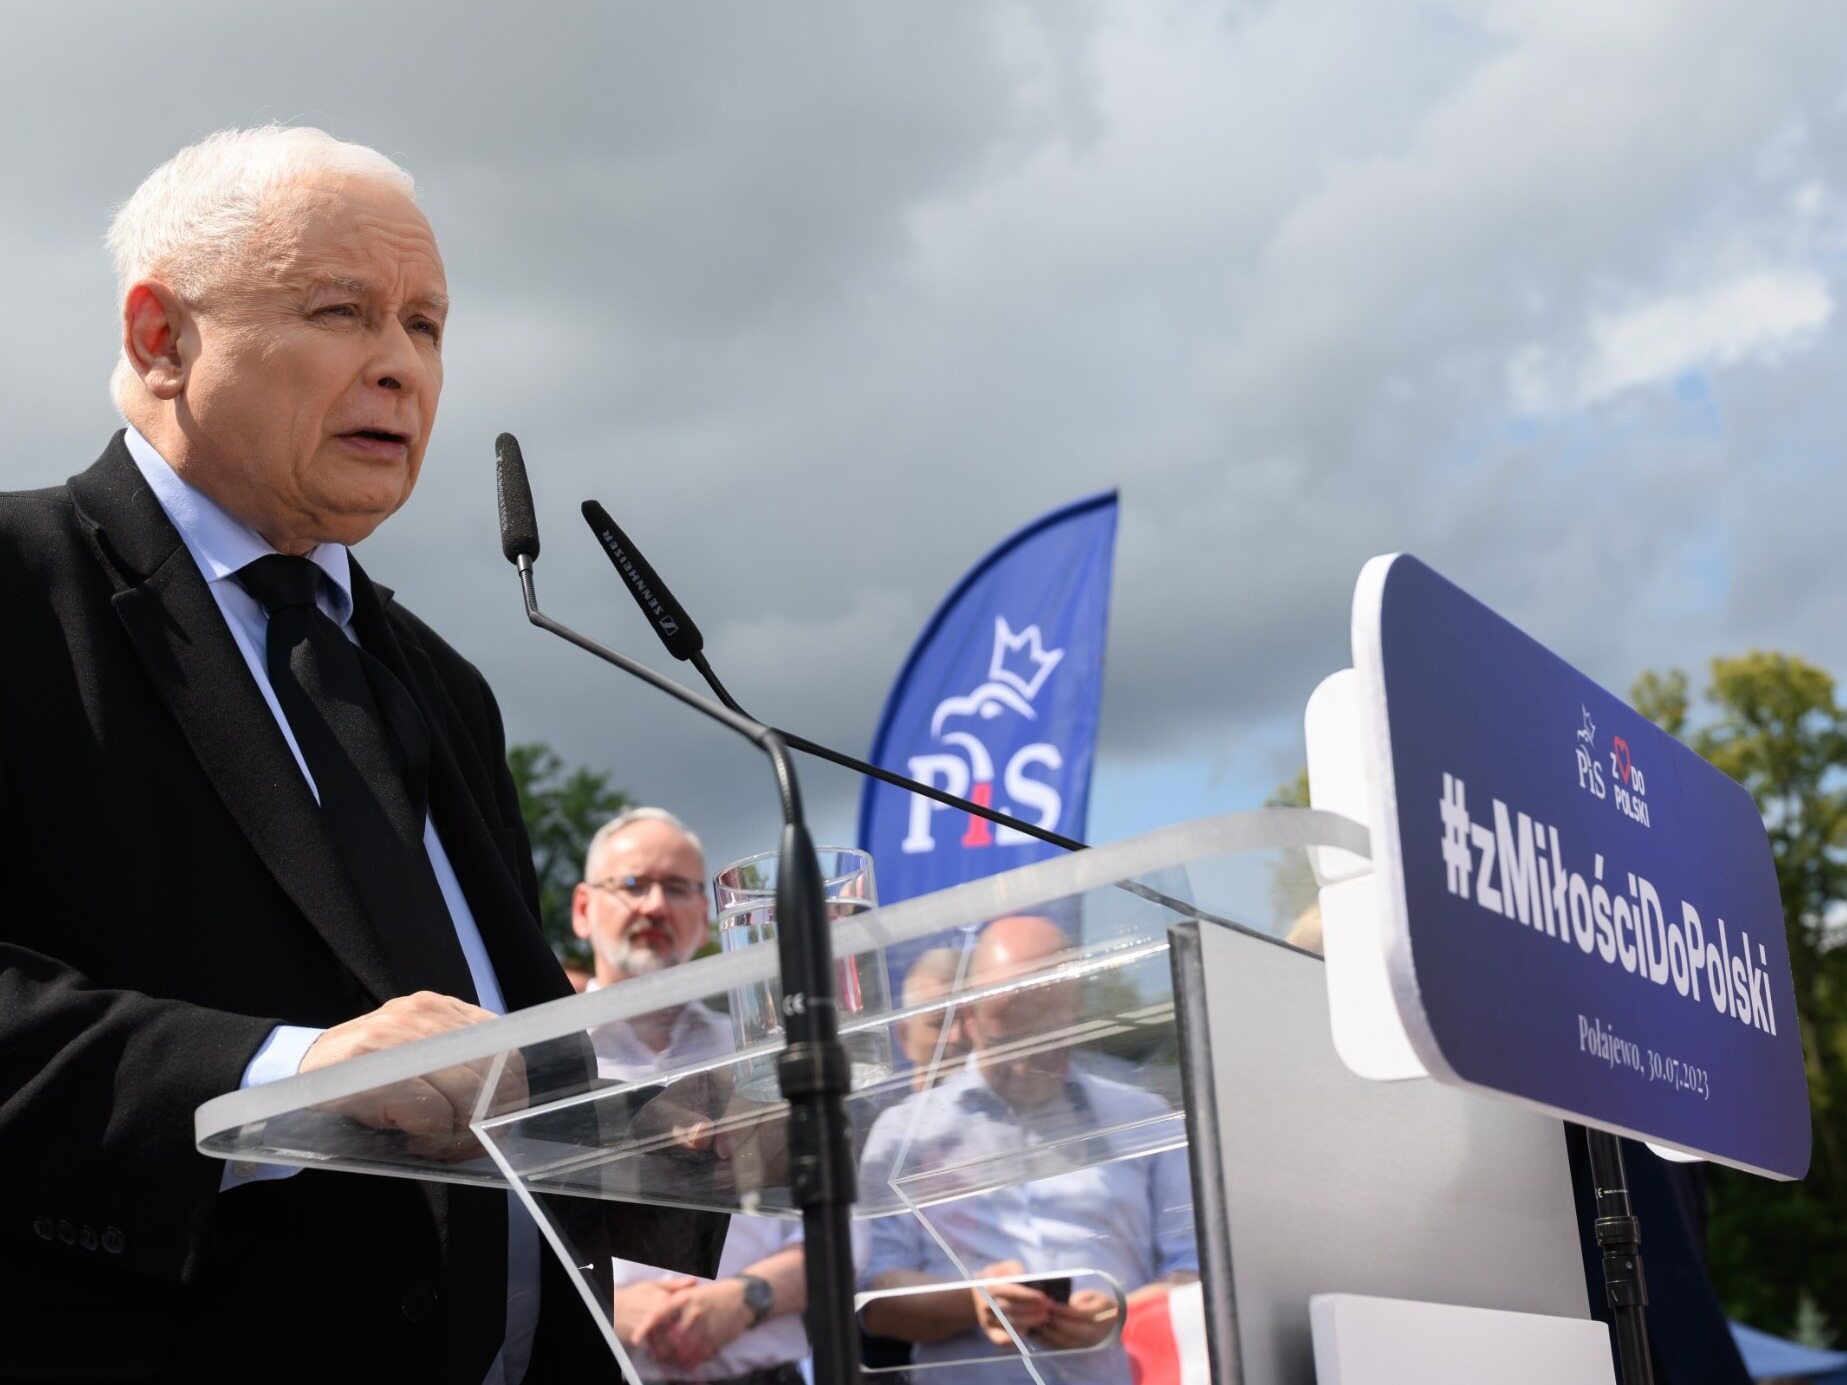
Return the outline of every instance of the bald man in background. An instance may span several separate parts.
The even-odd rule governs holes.
[[[967,1024],[972,1050],[962,1071],[879,1116],[862,1155],[861,1186],[872,1188],[893,1177],[902,1151],[906,1178],[1026,1156],[1042,1143],[1082,1130],[1129,1126],[1168,1114],[1161,1098],[1085,1071],[1060,1035],[1079,1018],[1083,996],[1078,982],[1053,979],[1058,962],[1073,953],[1070,938],[1049,918],[1017,916],[995,920],[984,929],[967,970],[968,989],[1004,988],[969,1005]],[[1114,1160],[938,1204],[920,1213],[977,1278],[1099,1270],[1111,1275],[1133,1301],[1197,1276],[1189,1175],[1183,1150]],[[1130,1365],[1118,1341],[1114,1294],[1080,1277],[1065,1303],[1028,1284],[995,1286],[989,1292],[1035,1354],[1035,1365],[1047,1381],[1071,1385],[1127,1385]],[[874,1300],[862,1313],[867,1331],[913,1342],[916,1365],[1014,1354],[1012,1339],[983,1295],[967,1288]],[[962,1271],[914,1216],[876,1218],[861,1289],[895,1289],[963,1279]],[[987,1361],[972,1366],[937,1366],[928,1378],[951,1385],[1028,1381],[1024,1366]],[[1038,1352],[1079,1353],[1038,1358]]]

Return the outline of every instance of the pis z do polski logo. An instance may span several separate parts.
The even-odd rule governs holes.
[[[944,748],[908,757],[908,776],[987,807],[993,807],[1046,829],[1055,829],[1064,809],[1059,788],[1033,772],[1058,772],[1064,764],[1060,748],[1048,741],[1031,741],[1012,751],[998,771],[991,743],[1001,738],[981,734],[987,728],[1013,729],[1018,720],[1037,721],[1035,702],[1065,655],[1063,649],[1045,650],[1040,627],[1034,623],[1015,632],[1004,616],[996,616],[993,647],[986,678],[968,694],[945,697],[933,710],[930,726],[932,739]],[[918,795],[911,795],[907,833],[899,847],[907,855],[936,850],[934,815],[948,809]],[[957,844],[972,849],[1028,843],[1033,839],[1018,831],[967,814],[967,827]],[[995,799],[997,781],[1005,797]]]
[[[1631,747],[1624,736],[1611,734],[1605,775],[1606,760],[1596,749],[1597,728],[1589,710],[1581,705],[1581,722],[1576,732],[1575,758],[1579,787],[1599,800],[1609,800],[1623,815],[1645,827],[1651,827],[1650,805],[1646,795],[1646,780],[1641,768],[1634,763]]]

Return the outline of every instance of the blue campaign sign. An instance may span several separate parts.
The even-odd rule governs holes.
[[[870,753],[873,763],[1073,838],[1083,835],[1100,700],[1117,506],[1114,491],[1074,503],[1040,519],[1006,540],[969,572],[933,616],[906,661],[888,700]],[[1060,854],[1060,848],[870,779],[862,794],[859,841],[874,859],[879,899],[888,904]]]
[[[1780,1178],[1802,1178],[1811,1160],[1807,1089],[1780,898],[1764,825],[1747,791],[1647,719],[1414,558],[1401,554],[1370,561],[1356,588],[1352,632],[1371,762],[1374,868],[1379,874],[1388,970],[1407,1038],[1432,1076],[1518,1098],[1550,1112]]]

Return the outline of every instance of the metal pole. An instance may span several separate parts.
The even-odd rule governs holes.
[[[652,685],[750,739],[768,755],[775,773],[783,820],[777,888],[777,934],[784,999],[782,1020],[788,1044],[778,1061],[779,1086],[789,1103],[790,1177],[795,1203],[803,1212],[807,1301],[805,1318],[813,1356],[815,1385],[857,1385],[861,1380],[849,1214],[857,1191],[851,1132],[844,1104],[852,1076],[846,1050],[839,1040],[831,939],[818,860],[804,820],[800,791],[788,749],[778,733],[551,619],[538,608],[531,554],[522,552],[516,558],[529,621]]]
[[[1631,1208],[1622,1153],[1617,1137],[1605,1131],[1585,1128],[1594,1191],[1595,1235],[1602,1257],[1605,1290],[1620,1362],[1622,1385],[1652,1385],[1654,1380],[1646,1320],[1647,1291],[1640,1247],[1642,1229]]]
[[[854,1385],[861,1380],[857,1324],[852,1308],[854,1277],[849,1220],[857,1185],[845,1099],[850,1086],[850,1063],[838,1034],[832,951],[823,885],[813,842],[799,813],[799,803],[783,829],[777,881],[777,935],[781,968],[786,1047],[778,1062],[779,1086],[789,1105],[790,1178],[794,1202],[802,1210],[808,1304],[805,1316],[817,1385]],[[772,755],[782,754],[781,741],[771,732]]]

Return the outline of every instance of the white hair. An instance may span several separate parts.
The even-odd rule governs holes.
[[[589,880],[594,872],[597,859],[604,848],[620,833],[640,822],[661,822],[681,833],[704,861],[704,848],[700,838],[679,818],[665,809],[647,806],[638,806],[623,811],[600,827],[593,837],[586,851],[584,879]]]
[[[157,275],[184,299],[195,299],[241,262],[253,237],[263,227],[269,204],[279,190],[321,175],[360,177],[387,184],[414,198],[413,177],[388,157],[368,147],[339,140],[318,128],[271,125],[220,131],[185,148],[154,170],[116,211],[105,239],[114,261],[118,306],[136,281]],[[113,399],[126,412],[139,380],[125,356],[119,357],[110,383]]]

